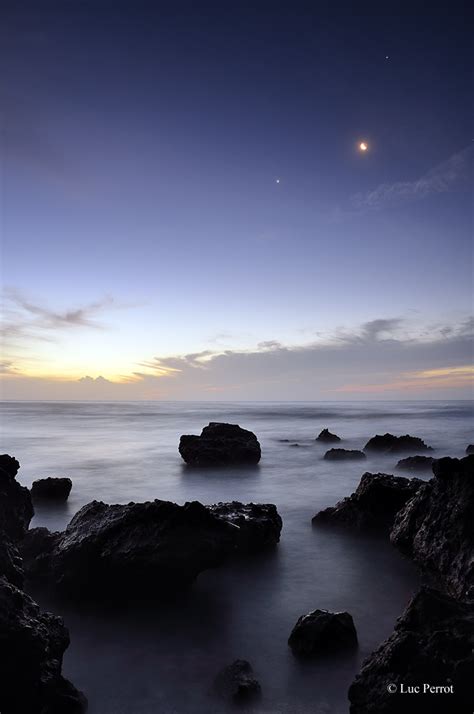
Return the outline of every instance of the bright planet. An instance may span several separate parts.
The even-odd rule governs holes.
[[[359,148],[362,152],[366,152],[368,149],[368,144],[365,142],[360,142],[359,144]]]

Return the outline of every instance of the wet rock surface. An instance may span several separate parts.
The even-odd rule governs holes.
[[[335,434],[330,432],[327,428],[324,428],[319,434],[315,441],[326,443],[333,443],[340,442],[341,438]]]
[[[34,500],[43,500],[65,501],[68,499],[72,486],[72,480],[66,477],[50,477],[34,481],[31,488],[31,495]]]
[[[376,435],[369,440],[364,447],[364,451],[371,452],[388,453],[392,454],[407,452],[423,452],[433,450],[421,438],[408,435],[399,436],[395,436],[389,433],[382,435]]]
[[[366,458],[364,452],[357,450],[350,450],[339,448],[332,448],[325,453],[324,458],[326,460],[362,460]]]
[[[435,461],[433,465],[434,478],[420,487],[415,495],[398,514],[395,520],[391,535],[392,542],[400,551],[414,560],[424,574],[448,593],[458,598],[474,600],[474,454],[461,459],[443,458]]]
[[[472,710],[472,674],[474,670],[474,612],[472,608],[432,589],[423,588],[412,600],[398,622],[393,633],[364,663],[361,670],[349,690],[350,714],[427,714],[466,713]],[[406,692],[409,686],[421,687],[420,693],[401,693],[402,684]],[[436,692],[423,691],[424,684],[442,688]]]
[[[234,535],[238,550],[244,553],[255,552],[274,546],[279,542],[282,525],[282,520],[274,504],[243,504],[239,502],[232,502],[228,503],[220,503],[206,507],[212,514],[227,523],[237,526],[238,530]]]
[[[417,456],[412,456],[399,460],[396,466],[397,469],[411,471],[431,471],[435,459],[432,457],[420,455],[415,455]]]
[[[389,532],[396,514],[417,491],[423,483],[420,479],[409,479],[380,473],[376,474],[365,472],[355,492],[338,503],[333,507],[326,508],[315,515],[312,521],[314,525],[325,524],[340,525],[360,530]]]
[[[261,448],[256,436],[250,431],[244,429],[237,425],[222,423],[212,422],[203,429],[200,436],[192,435],[183,435],[180,440],[179,447],[179,453],[187,464],[197,466],[225,466],[243,464],[249,465],[259,463],[261,456]]]
[[[303,657],[314,657],[324,654],[357,647],[357,635],[352,616],[346,612],[332,613],[328,611],[319,609],[299,618],[290,635],[288,643],[294,654]]]
[[[236,660],[230,665],[224,668],[217,676],[214,682],[214,689],[220,697],[242,704],[257,699],[261,696],[261,687],[254,675],[253,670],[249,662],[245,660]]]

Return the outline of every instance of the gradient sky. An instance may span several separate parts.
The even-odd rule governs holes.
[[[6,398],[211,399],[465,398],[472,380],[472,223],[471,28],[462,3],[441,7],[418,3],[166,3],[74,0],[23,2],[2,2],[0,39],[2,48],[2,173],[3,393]],[[370,148],[364,154],[357,149],[363,139]]]

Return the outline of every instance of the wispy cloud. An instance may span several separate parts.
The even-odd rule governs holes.
[[[377,210],[390,206],[425,198],[431,195],[443,193],[450,191],[459,183],[467,178],[469,174],[469,168],[473,153],[473,147],[470,145],[436,166],[414,181],[400,181],[392,183],[384,183],[372,190],[355,194],[350,199],[351,207],[358,212]]]

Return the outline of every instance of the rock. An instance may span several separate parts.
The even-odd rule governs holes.
[[[15,541],[22,538],[26,532],[34,512],[29,491],[26,487],[22,487],[15,479],[19,466],[18,460],[5,454],[0,456],[0,529],[10,540]]]
[[[293,447],[298,447],[301,446],[297,443],[292,443],[288,446],[295,448]]]
[[[179,453],[187,464],[197,466],[223,466],[241,464],[256,464],[260,461],[261,455],[260,445],[255,435],[237,425],[211,422],[208,426],[203,429],[200,436],[190,435],[181,436],[179,447]]]
[[[415,495],[396,516],[391,535],[392,542],[401,552],[410,557],[419,565],[424,575],[432,579],[449,594],[456,597],[474,599],[474,454],[461,459],[443,458],[436,460],[433,466],[434,478],[420,487]]]
[[[0,711],[5,714],[82,714],[86,709],[86,699],[61,674],[61,669],[63,654],[69,643],[69,636],[61,618],[49,613],[41,613],[39,608],[30,597],[3,578],[0,578],[0,684]]]
[[[74,517],[63,533],[49,535],[39,528],[26,542],[27,548],[25,555],[29,573],[49,576],[63,591],[70,594],[87,592],[93,596],[105,593],[109,596],[148,594],[159,595],[174,592],[190,584],[202,570],[218,566],[233,555],[261,549],[278,542],[281,526],[281,520],[273,504],[241,504],[237,502],[206,507],[197,502],[186,503],[183,507],[170,502],[156,500],[152,502],[111,505],[95,501],[84,506]]]
[[[61,532],[52,532],[44,527],[38,527],[29,530],[26,535],[21,544],[21,554],[23,558],[24,567],[30,577],[35,578],[48,577],[50,574],[50,562],[52,551],[58,544],[62,536]]]
[[[217,676],[214,683],[214,690],[223,698],[230,699],[238,703],[244,703],[261,696],[261,687],[254,675],[253,670],[249,662],[245,660],[236,660],[230,665],[224,668]]]
[[[8,582],[19,588],[23,587],[24,578],[23,569],[23,562],[18,549],[16,545],[7,538],[3,532],[0,532],[0,577],[4,577]]]
[[[435,460],[433,457],[424,456],[420,455],[415,455],[417,456],[412,456],[399,460],[396,466],[396,468],[404,470],[414,471],[418,471],[431,470],[433,464]]]
[[[316,439],[316,441],[324,442],[325,443],[329,443],[340,442],[341,438],[338,436],[332,433],[326,428],[321,431]]]
[[[366,472],[364,473],[356,490],[351,496],[345,498],[334,506],[325,509],[316,514],[312,520],[313,524],[331,524],[347,526],[361,530],[385,531],[390,532],[396,514],[417,491],[424,482],[418,479],[409,479],[380,473],[374,474]]]
[[[352,616],[346,612],[332,613],[328,611],[319,609],[299,618],[290,635],[288,643],[294,654],[304,657],[312,657],[341,650],[357,647],[357,635]]]
[[[420,438],[407,435],[397,437],[391,434],[387,433],[384,435],[377,435],[371,438],[364,447],[364,451],[388,453],[398,453],[410,451],[430,451],[433,449],[426,445],[424,441]]]
[[[474,454],[474,444],[469,444],[467,447],[465,452],[467,455]]]
[[[362,451],[356,450],[350,450],[339,448],[332,448],[325,453],[324,458],[326,460],[358,460],[365,459],[366,455]]]
[[[472,706],[472,674],[474,670],[474,613],[472,608],[436,591],[424,588],[412,599],[405,612],[398,621],[392,634],[364,663],[360,672],[349,689],[350,714],[442,714],[471,712]],[[421,690],[419,694],[400,693],[401,684],[406,690],[410,686],[420,686]],[[436,692],[423,690],[426,685],[443,688]],[[387,688],[389,684],[396,686],[396,692],[390,693]]]
[[[33,499],[39,500],[43,499],[61,501],[66,501],[70,493],[72,487],[72,483],[71,479],[64,477],[49,477],[34,481],[31,488],[31,494]]]

